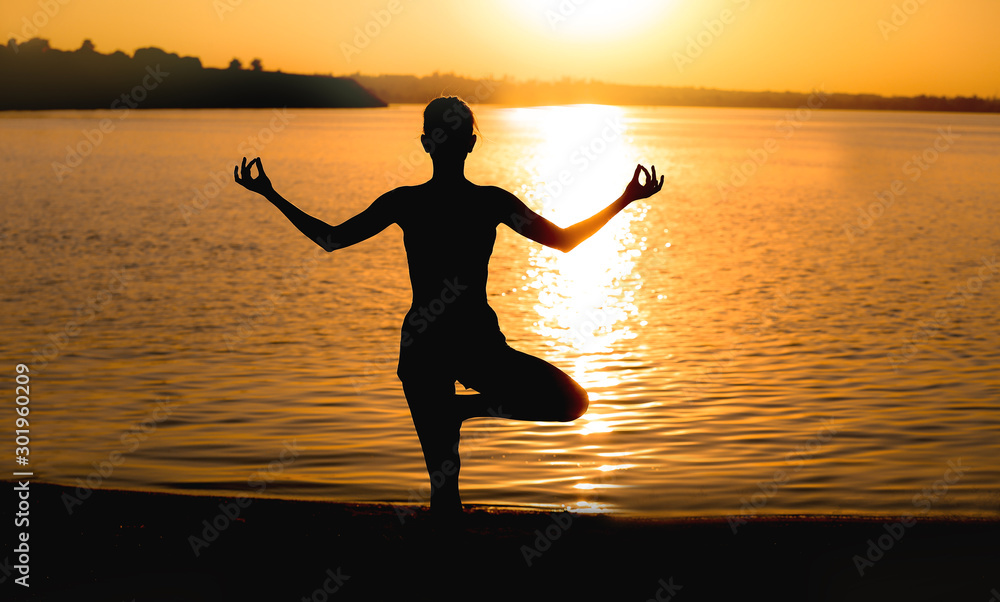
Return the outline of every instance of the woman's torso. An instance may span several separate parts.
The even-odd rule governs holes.
[[[445,344],[454,347],[503,341],[495,312],[488,306],[486,292],[489,259],[496,239],[496,228],[499,222],[498,207],[489,187],[480,187],[468,182],[446,186],[430,183],[401,189],[397,222],[403,231],[413,299],[402,326],[403,345],[409,339],[423,347],[429,344]]]

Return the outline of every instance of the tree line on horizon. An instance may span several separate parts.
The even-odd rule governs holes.
[[[72,51],[53,50],[46,39],[33,38],[19,45],[14,39],[0,49],[0,110],[159,108],[377,107],[386,106],[384,102],[349,78],[310,76],[264,71],[259,58],[251,63],[251,69],[244,69],[235,58],[226,69],[205,68],[197,57],[181,57],[154,47],[137,49],[131,57],[120,51],[109,54],[97,52],[90,40],[85,40],[79,49]]]
[[[291,74],[264,70],[260,59],[254,59],[247,70],[237,58],[225,69],[205,68],[197,57],[181,57],[154,47],[137,49],[131,57],[120,51],[102,55],[88,39],[75,52],[52,49],[46,39],[34,38],[18,45],[14,39],[0,48],[0,110],[81,109],[112,108],[117,99],[142,108],[354,107],[377,107],[392,103],[426,103],[440,95],[458,95],[473,103],[520,105],[592,104],[779,108],[816,107],[810,98],[815,92],[736,91],[707,88],[628,85],[566,78],[557,81],[519,80],[509,77],[476,79],[449,73],[435,72],[429,75],[365,75],[358,72],[347,76]],[[926,96],[907,97],[822,92],[822,109],[982,112],[1000,112],[999,98]],[[159,75],[152,80],[150,70]]]

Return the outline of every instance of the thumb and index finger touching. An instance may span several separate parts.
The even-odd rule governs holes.
[[[242,157],[242,162],[240,166],[234,166],[234,177],[237,182],[241,182],[243,180],[253,180],[251,173],[254,164],[257,164],[258,173],[258,177],[265,175],[260,156],[248,162],[246,157]]]
[[[658,191],[662,186],[664,182],[664,176],[661,175],[657,182],[655,166],[651,166],[652,173],[639,163],[633,175],[633,179],[638,185],[640,173],[645,175],[645,183],[641,186],[646,186],[652,183]]]

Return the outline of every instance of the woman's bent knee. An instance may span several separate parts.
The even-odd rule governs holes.
[[[585,390],[577,384],[574,389],[567,398],[567,402],[564,409],[565,415],[562,421],[567,422],[573,421],[584,415],[587,411],[589,407],[589,396]]]

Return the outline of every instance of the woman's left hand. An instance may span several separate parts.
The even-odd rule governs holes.
[[[275,191],[269,179],[264,172],[260,157],[256,158],[248,164],[246,157],[243,157],[242,164],[242,168],[238,167],[234,167],[234,176],[236,182],[251,191],[266,196]],[[257,177],[253,178],[251,172],[255,163],[259,172]]]
[[[632,181],[627,186],[624,195],[630,202],[641,199],[647,198],[658,192],[662,188],[664,180],[662,175],[657,183],[655,166],[651,166],[652,173],[648,172],[640,163],[636,168]],[[640,174],[645,174],[647,181],[643,184],[639,184]]]

